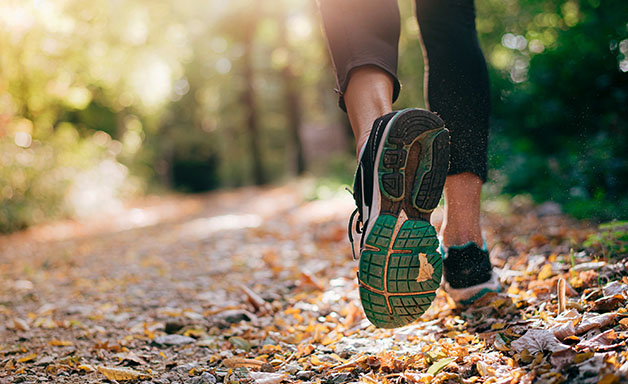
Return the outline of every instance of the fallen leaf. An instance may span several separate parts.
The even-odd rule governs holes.
[[[598,382],[598,384],[612,384],[620,382],[620,377],[612,373],[606,373]]]
[[[552,267],[551,263],[549,263],[544,265],[539,273],[538,272],[537,279],[540,280],[545,280],[552,276]]]
[[[617,336],[614,330],[611,329],[592,338],[588,340],[584,340],[580,342],[577,346],[577,348],[589,348],[593,349],[597,351],[605,351],[613,349],[625,345],[625,341],[622,341],[616,344]]]
[[[601,328],[606,326],[612,323],[616,316],[616,313],[609,313],[600,315],[592,313],[586,313],[583,317],[581,321],[576,328],[576,334],[581,334],[586,332],[594,328]]]
[[[428,369],[426,373],[434,376],[448,365],[453,361],[456,359],[454,358],[446,358],[437,361],[431,365]]]
[[[106,376],[108,380],[124,381],[129,380],[134,380],[146,376],[146,375],[141,372],[128,368],[116,367],[96,366],[97,370],[101,373]]]
[[[71,346],[74,344],[70,341],[64,340],[52,339],[49,343],[49,345],[54,346]]]
[[[88,372],[95,372],[96,370],[94,367],[88,364],[84,364],[77,366],[77,369]]]
[[[246,286],[240,283],[239,285],[241,289],[247,297],[247,301],[252,305],[257,313],[263,314],[271,312],[271,308],[269,303],[264,300],[264,299],[251,289]]]
[[[223,365],[228,368],[232,369],[241,367],[254,368],[259,368],[265,363],[259,360],[233,357],[235,358],[230,358],[223,360]]]
[[[560,324],[552,328],[554,335],[558,340],[563,341],[567,338],[575,335],[576,334],[576,330],[572,322],[566,322],[561,324]]]
[[[279,373],[257,372],[249,372],[249,376],[254,379],[256,384],[277,384],[288,377],[286,374]]]
[[[26,362],[34,360],[37,356],[37,353],[31,353],[21,358],[17,359],[17,362]]]
[[[570,347],[562,343],[556,338],[551,330],[539,329],[530,329],[522,337],[512,342],[511,345],[512,349],[518,352],[522,352],[523,350],[527,350],[532,354],[539,352],[547,351],[556,352],[571,348]]]
[[[155,343],[165,345],[179,345],[193,343],[195,342],[195,339],[186,336],[175,334],[170,335],[157,336],[153,340]]]
[[[420,283],[426,281],[431,280],[433,276],[434,270],[433,266],[428,262],[426,253],[419,253],[419,272],[416,281]]]
[[[13,327],[18,330],[23,331],[28,331],[30,330],[30,326],[28,324],[25,320],[19,318],[15,318],[13,321]]]

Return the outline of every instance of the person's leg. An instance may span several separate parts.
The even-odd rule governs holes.
[[[431,304],[441,283],[443,259],[437,250],[439,244],[436,232],[429,222],[430,214],[441,198],[449,161],[449,134],[441,119],[429,111],[413,108],[392,112],[392,104],[399,92],[399,83],[395,75],[397,63],[397,46],[400,29],[400,17],[396,0],[321,0],[320,5],[328,43],[337,76],[340,106],[347,112],[357,140],[358,162],[352,192],[357,207],[349,222],[349,240],[353,243],[353,233],[359,234],[360,251],[358,277],[360,296],[366,317],[378,327],[399,327],[416,320]]]
[[[440,232],[443,242],[445,246],[458,245],[462,245],[472,241],[481,246],[483,244],[480,223],[480,198],[482,185],[482,181],[477,175],[468,172],[463,174],[449,175],[446,179],[444,191],[445,197],[445,209],[443,221]]]
[[[400,30],[400,18],[397,0],[370,0],[366,2],[362,0],[318,0],[326,38],[337,78],[337,91],[339,95],[339,105],[348,115],[355,136],[358,155],[367,139],[373,123],[377,118],[392,111],[392,104],[399,94],[400,84],[396,76],[398,57],[398,45]]]
[[[484,58],[478,43],[475,25],[475,12],[473,0],[416,0],[416,8],[426,61],[425,66],[426,99],[430,109],[440,115],[451,133],[451,146],[450,169],[445,186],[445,216],[440,232],[446,246],[459,245],[472,241],[482,246],[481,232],[479,216],[481,187],[487,176],[487,158],[488,124],[490,105],[488,74]]]
[[[394,80],[388,73],[375,66],[362,66],[351,71],[347,88],[344,94],[344,98],[349,119],[356,141],[356,151],[358,157],[369,136],[373,123],[377,118],[386,114],[392,112],[393,88]]]

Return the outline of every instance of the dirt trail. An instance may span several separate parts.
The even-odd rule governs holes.
[[[282,382],[457,382],[540,382],[617,380],[628,371],[625,348],[627,289],[625,259],[587,265],[598,257],[590,251],[579,252],[583,240],[593,231],[592,226],[563,217],[551,206],[534,207],[527,202],[486,203],[485,227],[493,261],[499,268],[505,291],[467,310],[454,309],[444,292],[418,323],[394,331],[375,329],[362,317],[354,275],[357,268],[346,239],[346,221],[354,206],[348,194],[315,201],[305,200],[306,182],[270,188],[252,188],[195,196],[145,200],[123,212],[79,222],[60,222],[0,238],[0,383],[137,381],[149,383]],[[567,307],[559,316],[556,286],[561,277],[566,283]]]

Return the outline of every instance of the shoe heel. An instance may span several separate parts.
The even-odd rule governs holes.
[[[426,212],[430,212],[437,207],[441,197],[445,181],[449,168],[449,162],[450,150],[449,143],[450,139],[449,132],[445,127],[434,131],[427,132],[423,138],[419,138],[422,144],[420,156],[421,160],[417,170],[413,192],[413,204],[416,209]]]

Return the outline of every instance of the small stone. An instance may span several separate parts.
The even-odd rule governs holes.
[[[331,376],[332,377],[327,380],[328,383],[333,384],[339,384],[346,383],[350,381],[351,381],[351,374],[347,373],[339,373]]]
[[[290,363],[289,363],[285,366],[284,370],[290,374],[294,374],[298,372],[303,369],[303,367],[296,363],[292,362]]]
[[[228,339],[229,342],[235,347],[243,350],[247,352],[251,350],[252,346],[249,342],[241,337],[237,336],[233,336]]]
[[[217,319],[225,321],[232,324],[237,323],[241,321],[250,321],[257,317],[248,311],[239,309],[230,310],[224,311],[216,315]]]
[[[313,371],[300,371],[296,373],[296,378],[299,380],[309,380],[313,377],[314,373]]]
[[[211,374],[208,372],[203,372],[199,378],[203,381],[199,382],[202,384],[215,384],[217,381],[215,377]]]
[[[175,335],[167,335],[155,337],[153,342],[161,345],[180,345],[194,343],[195,339],[186,336],[174,334]]]
[[[177,373],[181,374],[185,374],[194,368],[198,366],[198,363],[194,362],[193,362],[178,366],[174,369]]]
[[[168,334],[174,334],[180,330],[184,327],[184,325],[178,322],[167,322],[165,325],[165,332]]]
[[[260,369],[263,372],[275,372],[275,370],[271,363],[263,363]]]

